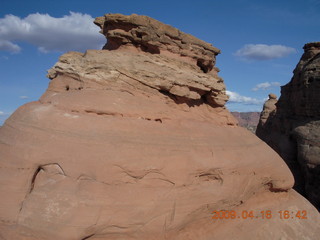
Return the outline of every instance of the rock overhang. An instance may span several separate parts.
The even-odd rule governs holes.
[[[112,85],[114,82],[111,72],[118,72],[134,79],[148,87],[156,89],[172,97],[178,102],[184,102],[190,105],[206,104],[215,108],[223,108],[228,99],[224,82],[222,78],[218,76],[219,69],[215,67],[215,56],[220,53],[220,50],[205,42],[189,34],[184,33],[173,27],[146,16],[141,16],[134,14],[127,16],[120,14],[106,14],[105,16],[96,18],[94,23],[101,27],[101,33],[106,36],[107,42],[103,50],[89,50],[84,54],[74,52],[65,54],[61,57],[59,61],[53,68],[49,70],[48,77],[52,79],[59,75],[68,75],[80,79],[88,81],[92,80]]]
[[[205,42],[189,34],[184,33],[177,29],[169,25],[160,22],[147,16],[143,16],[134,14],[127,16],[120,14],[106,14],[105,16],[96,18],[94,22],[97,25],[101,28],[101,32],[108,40],[104,48],[107,49],[116,49],[124,45],[132,45],[139,48],[144,51],[154,53],[159,53],[162,51],[167,51],[180,56],[193,59],[200,68],[205,72],[209,72],[213,69],[215,62],[215,56],[219,54],[220,50]]]

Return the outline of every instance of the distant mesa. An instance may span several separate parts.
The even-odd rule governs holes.
[[[240,126],[225,106],[227,98],[224,82],[219,76],[215,63],[219,49],[192,36],[146,16],[113,14],[108,14],[95,20],[108,40],[103,50],[89,50],[84,53],[70,52],[62,55],[57,63],[48,71],[49,87],[39,100],[25,104],[15,111],[0,129],[0,238],[19,240],[68,240],[72,239],[107,240],[148,240],[235,239],[250,239],[257,235],[262,240],[279,239],[285,235],[289,239],[316,239],[320,234],[320,217],[318,211],[291,187],[294,183],[292,174],[283,160],[266,144],[253,134]],[[283,221],[275,217],[266,221],[212,220],[212,212],[221,209],[238,211],[247,210],[269,210],[275,213],[284,209],[302,209],[308,212],[308,220],[299,221],[290,219]]]
[[[231,112],[232,115],[238,120],[239,124],[239,126],[243,127],[247,129],[253,133],[255,133],[259,122],[260,112]]]

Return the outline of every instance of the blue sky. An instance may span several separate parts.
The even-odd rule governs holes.
[[[155,1],[139,0],[132,1],[126,0],[119,1],[93,0],[88,1],[78,0],[61,1],[57,0],[2,0],[0,11],[0,125],[13,111],[26,102],[38,100],[48,86],[49,81],[46,77],[46,71],[53,66],[63,52],[72,50],[83,51],[87,49],[99,49],[105,42],[104,37],[98,33],[99,29],[92,22],[95,17],[102,16],[106,13],[140,14],[149,16],[180,29],[210,43],[223,51],[217,58],[217,65],[221,71],[219,75],[224,78],[230,99],[227,107],[232,111],[261,111],[263,102],[271,91],[280,96],[280,86],[290,81],[293,71],[303,52],[302,47],[306,42],[320,41],[320,0],[200,0],[194,1],[186,0],[182,1],[168,0]]]

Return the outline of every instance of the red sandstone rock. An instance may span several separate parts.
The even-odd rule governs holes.
[[[276,110],[277,96],[274,94],[270,93],[269,95],[269,99],[264,103],[263,109],[260,115],[259,124],[257,135],[263,134],[265,133],[261,133],[258,131],[263,131],[263,129],[265,129],[269,128],[264,125],[267,124],[267,120],[269,119],[269,120],[276,114]]]
[[[0,130],[0,222],[0,236],[4,239],[78,240],[85,239],[140,239],[184,239],[279,239],[284,236],[289,239],[316,239],[319,235],[319,214],[314,207],[292,189],[293,178],[288,168],[281,158],[263,142],[245,129],[236,126],[236,122],[230,113],[223,107],[225,100],[220,100],[225,94],[224,85],[221,79],[209,73],[204,73],[196,62],[188,61],[181,57],[146,52],[132,47],[114,50],[88,51],[84,54],[73,52],[65,54],[49,72],[50,86],[39,101],[29,103],[21,107],[8,119]],[[212,219],[212,212],[218,210],[235,210],[240,217],[243,211],[254,211],[255,219]],[[281,221],[278,210],[287,210],[295,213],[300,210],[306,210],[308,219],[291,218]],[[129,18],[121,15],[108,15],[117,23]],[[272,210],[272,219],[262,219],[262,211]],[[136,16],[133,25],[147,18]],[[101,17],[95,21],[105,26]],[[158,25],[160,30],[168,26]]]

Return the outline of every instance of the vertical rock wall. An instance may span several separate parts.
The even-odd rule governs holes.
[[[301,58],[294,71],[294,74],[290,82],[281,88],[281,96],[279,100],[276,104],[276,109],[269,111],[270,100],[267,101],[263,110],[256,134],[278,152],[282,158],[286,161],[293,173],[296,181],[295,188],[304,195],[320,210],[320,42],[309,43],[304,46],[304,53]],[[270,114],[266,112],[273,112]]]

